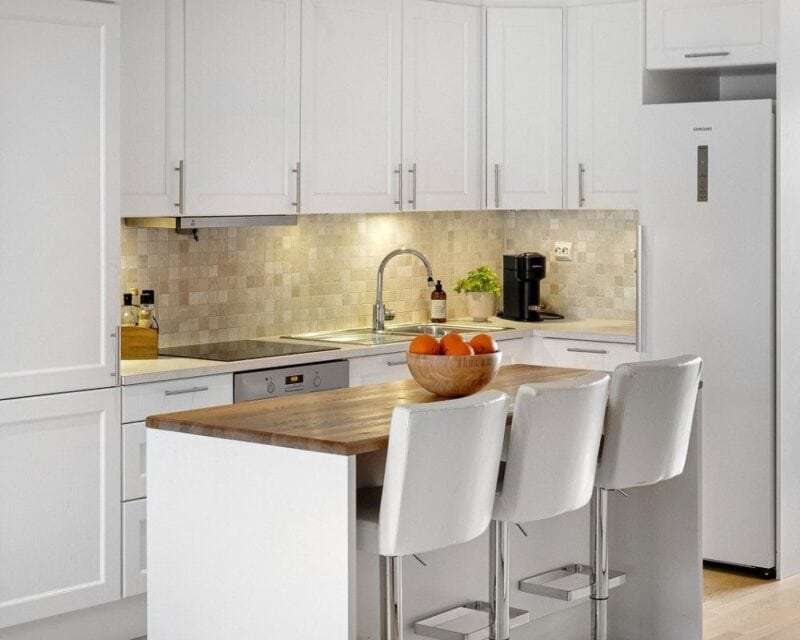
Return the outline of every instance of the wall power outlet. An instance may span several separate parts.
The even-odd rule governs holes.
[[[556,241],[554,248],[554,253],[556,261],[573,261],[572,247],[574,245],[570,242],[560,241]]]

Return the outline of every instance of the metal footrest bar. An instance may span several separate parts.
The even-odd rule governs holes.
[[[564,601],[574,601],[590,597],[591,590],[590,577],[592,571],[588,565],[578,564],[573,564],[555,570],[547,571],[519,581],[519,589],[527,593],[556,599]],[[626,577],[625,573],[611,570],[609,574],[609,588],[615,588],[625,583]]]
[[[489,636],[489,603],[480,601],[472,601],[423,620],[417,621],[414,626],[415,634],[440,640],[486,640]],[[511,607],[510,612],[511,622],[511,629],[527,624],[530,620],[529,612]]]

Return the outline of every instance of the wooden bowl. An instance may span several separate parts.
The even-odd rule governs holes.
[[[497,375],[502,359],[501,351],[489,354],[458,356],[407,354],[407,361],[410,372],[419,385],[438,396],[459,397],[475,393],[484,387]]]

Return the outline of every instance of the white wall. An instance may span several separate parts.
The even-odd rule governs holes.
[[[777,299],[777,376],[778,386],[777,409],[778,441],[777,465],[779,498],[778,525],[778,575],[784,578],[800,572],[800,294],[800,191],[800,68],[800,3],[796,0],[781,0],[780,43],[778,73],[778,136]]]

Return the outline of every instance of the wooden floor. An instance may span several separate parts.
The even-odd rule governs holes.
[[[800,576],[781,581],[771,581],[707,568],[704,572],[704,629],[703,640],[800,640]]]

